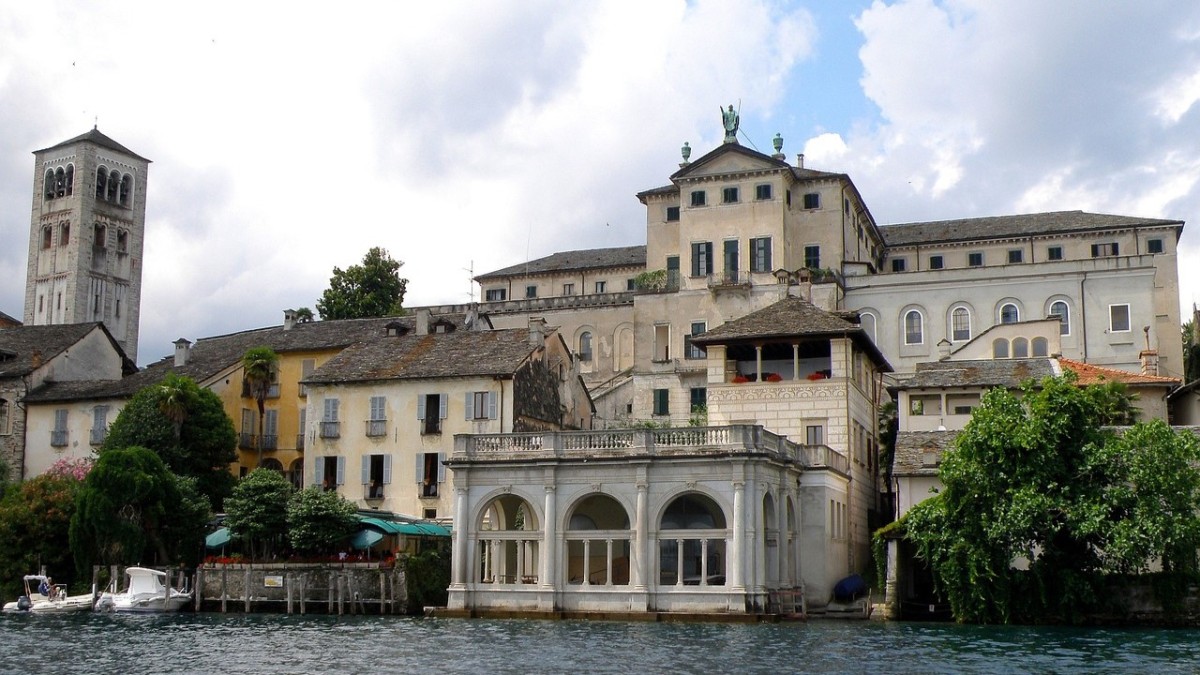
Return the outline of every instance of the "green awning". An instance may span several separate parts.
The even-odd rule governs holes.
[[[400,523],[387,521],[377,518],[359,516],[360,521],[363,525],[376,528],[386,534],[398,534],[402,532],[399,528]]]
[[[355,534],[350,543],[353,548],[360,549],[367,549],[382,540],[384,535],[377,531],[372,529],[368,529],[364,528]]]
[[[219,549],[225,546],[231,541],[232,535],[227,527],[221,527],[206,536],[206,547],[210,549]]]
[[[360,523],[364,526],[374,528],[386,534],[401,534],[413,536],[423,536],[446,537],[451,536],[450,530],[443,526],[430,522],[409,522],[385,520],[369,516],[359,516]]]

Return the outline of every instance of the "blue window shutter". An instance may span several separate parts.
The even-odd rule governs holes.
[[[391,484],[391,461],[392,457],[390,453],[383,455],[383,484]]]
[[[324,457],[316,457],[314,460],[313,485],[321,486],[323,482]]]
[[[418,395],[417,418],[420,420],[424,420],[426,416],[426,397],[423,395]]]
[[[370,456],[365,455],[361,457],[361,474],[362,484],[365,485],[369,484],[370,480]]]
[[[469,421],[474,418],[474,392],[466,392],[465,397],[465,419]]]
[[[415,472],[414,470],[415,482],[419,485],[423,485],[424,453],[417,452],[415,456]]]
[[[448,394],[439,394],[439,418],[444,420],[447,416],[448,400]]]
[[[497,419],[497,394],[494,392],[488,392],[487,398],[488,400],[488,419]]]
[[[345,457],[340,456],[336,458],[336,484],[340,486],[344,484],[345,480]]]
[[[438,461],[437,478],[438,483],[444,483],[446,478],[445,474],[446,468],[444,463],[445,457],[445,453],[438,453],[437,457]]]

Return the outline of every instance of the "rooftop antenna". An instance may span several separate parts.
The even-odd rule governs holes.
[[[471,260],[468,268],[463,268],[464,271],[468,271],[469,275],[468,279],[469,289],[468,295],[470,304],[474,302],[474,284],[473,261]]]

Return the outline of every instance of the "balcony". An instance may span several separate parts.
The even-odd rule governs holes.
[[[266,434],[262,436],[262,444],[261,446],[263,450],[276,450],[278,447],[278,436],[274,434]]]
[[[251,433],[243,432],[238,435],[238,448],[247,450],[255,449],[255,435]]]
[[[707,285],[710,290],[727,290],[731,289],[744,290],[748,290],[751,286],[751,273],[744,271],[730,270],[719,273],[708,275],[707,280]]]
[[[51,430],[51,445],[54,447],[64,447],[68,445],[68,431],[64,429],[65,430]]]
[[[320,438],[340,438],[340,422],[336,421],[322,421],[320,424]]]
[[[387,424],[386,420],[368,420],[365,422],[366,428],[366,436],[371,437],[381,437],[386,435],[387,431]]]
[[[304,450],[305,446],[305,434],[301,433],[296,435],[296,441],[295,448],[300,451]]]

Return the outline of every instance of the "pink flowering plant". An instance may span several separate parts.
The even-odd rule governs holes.
[[[71,478],[79,481],[83,481],[93,466],[94,459],[90,457],[83,457],[81,458],[64,458],[57,461],[47,470],[46,474],[52,476],[67,478]]]

